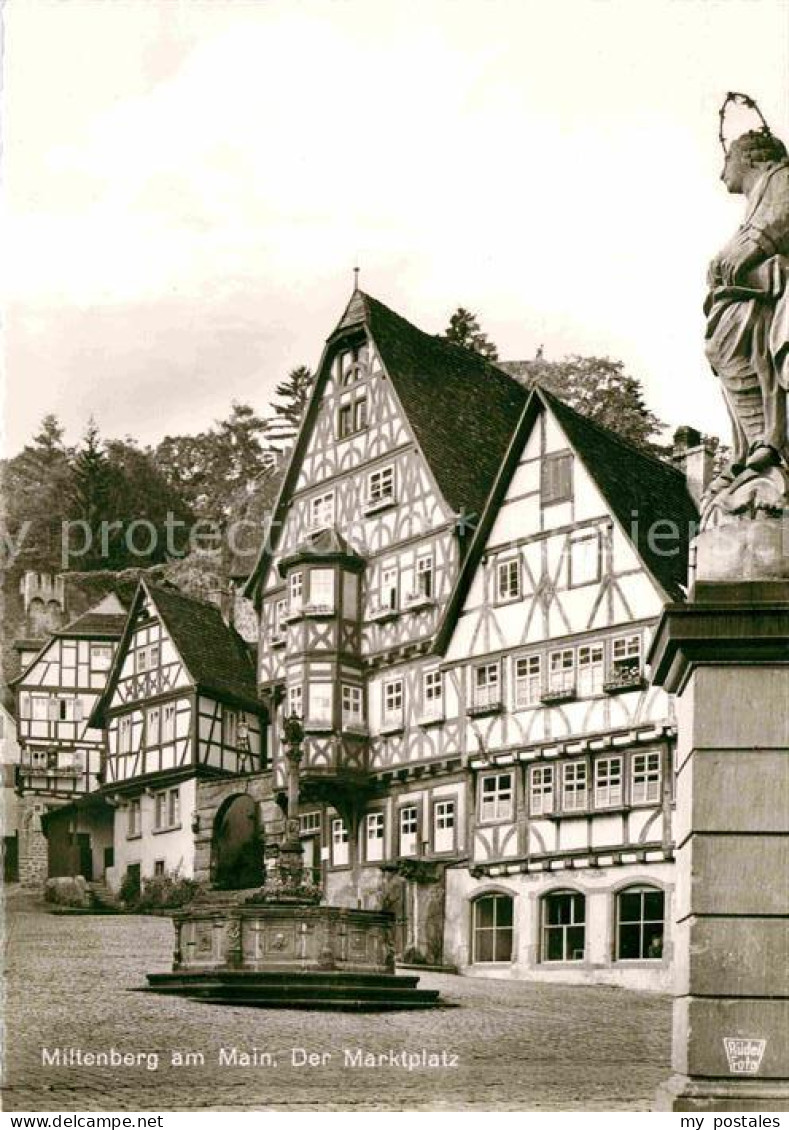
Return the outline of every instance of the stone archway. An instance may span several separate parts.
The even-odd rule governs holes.
[[[213,826],[211,853],[211,878],[214,886],[225,890],[235,890],[260,886],[263,881],[263,867],[262,848],[259,835],[258,805],[249,794],[237,794],[226,799],[217,811]]]

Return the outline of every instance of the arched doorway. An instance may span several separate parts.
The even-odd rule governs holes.
[[[258,809],[254,800],[246,794],[229,797],[220,807],[215,817],[212,838],[211,874],[213,885],[222,889],[234,890],[260,886],[263,881],[263,868],[262,849],[259,839]]]

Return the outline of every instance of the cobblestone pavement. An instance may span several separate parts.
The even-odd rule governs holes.
[[[424,975],[422,985],[439,988],[446,999],[460,1007],[425,1012],[363,1015],[260,1010],[209,1005],[126,991],[145,982],[145,972],[169,969],[172,929],[169,919],[150,917],[53,916],[31,896],[15,891],[6,902],[6,1039],[4,1109],[14,1111],[344,1110],[649,1110],[658,1085],[669,1076],[670,1006],[667,998],[604,987],[547,986],[521,982]],[[42,1048],[158,1053],[158,1067],[42,1067]],[[371,1068],[343,1065],[345,1048],[378,1053],[404,1049],[457,1056],[457,1067],[407,1069],[396,1065]],[[219,1066],[219,1048],[272,1052],[278,1066]],[[332,1055],[319,1066],[292,1066],[293,1048]],[[171,1063],[172,1051],[203,1053],[204,1066],[177,1066]]]

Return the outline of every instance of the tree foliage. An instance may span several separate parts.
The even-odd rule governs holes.
[[[463,307],[459,307],[451,317],[444,335],[445,339],[467,349],[477,352],[489,360],[494,361],[498,359],[498,352],[494,343],[488,340],[487,336],[481,329],[477,316]]]
[[[272,406],[274,410],[273,427],[283,438],[292,438],[299,429],[314,382],[314,375],[308,367],[302,365],[291,370],[287,378],[278,384],[275,389],[275,396],[279,398],[279,404],[275,401]]]

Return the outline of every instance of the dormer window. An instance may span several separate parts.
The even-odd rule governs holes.
[[[368,408],[366,387],[357,387],[369,374],[369,352],[366,342],[339,355],[335,364],[338,384],[342,390],[342,397],[338,413],[337,432],[338,441],[347,438],[365,429],[368,421]]]

